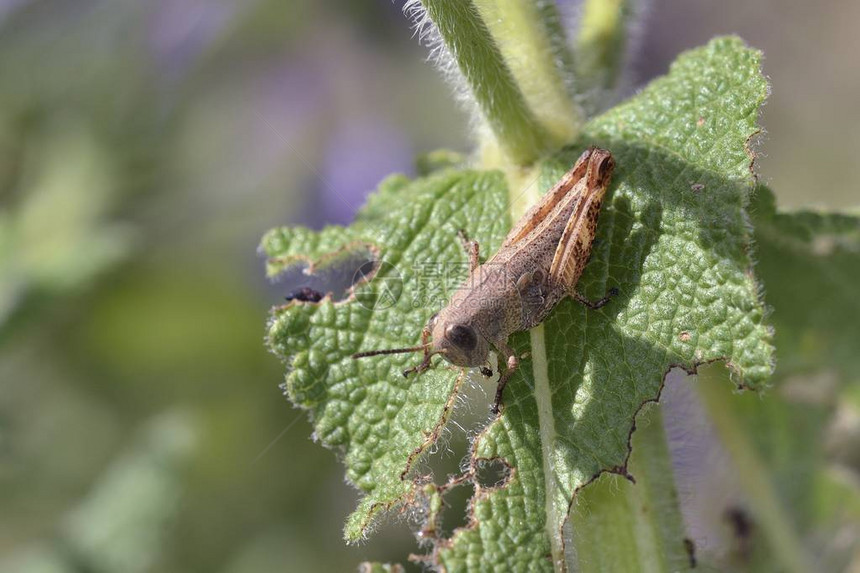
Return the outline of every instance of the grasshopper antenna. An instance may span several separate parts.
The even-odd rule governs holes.
[[[382,355],[416,352],[423,351],[424,355],[422,362],[417,366],[408,369],[403,371],[404,378],[413,373],[420,373],[430,368],[430,359],[433,353],[429,351],[429,344],[426,343],[419,346],[395,349],[386,349],[360,352],[352,355],[353,359]]]
[[[386,349],[361,352],[352,355],[353,360],[354,359],[380,355],[385,355],[424,351],[423,360],[419,365],[403,371],[404,377],[408,377],[409,374],[414,373],[419,374],[430,368],[430,362],[432,355],[439,352],[431,352],[430,347],[430,325],[435,319],[435,315],[422,332],[422,344],[418,346],[395,349]]]
[[[394,349],[385,349],[368,351],[356,353],[352,355],[352,359],[356,359],[381,355],[386,355],[404,353],[416,352],[425,350],[427,345],[418,346]]]

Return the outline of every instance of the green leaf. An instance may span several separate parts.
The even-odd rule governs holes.
[[[130,250],[133,237],[130,227],[108,220],[115,201],[115,183],[108,154],[90,132],[76,122],[68,121],[53,125],[26,150],[20,181],[15,182],[20,188],[20,199],[0,205],[0,339],[12,333],[17,315],[36,299],[53,297],[79,291],[101,272],[124,258]]]
[[[758,271],[768,296],[768,303],[773,306],[772,319],[776,332],[779,379],[794,375],[813,373],[823,368],[834,370],[841,385],[860,386],[860,355],[856,347],[857,327],[860,322],[860,300],[855,296],[860,282],[860,216],[847,213],[830,213],[819,210],[777,212],[772,192],[764,187],[758,187],[751,209],[755,230]]]
[[[386,564],[375,562],[363,562],[359,568],[359,573],[403,573],[403,568],[398,564]]]
[[[325,298],[320,304],[292,303],[274,310],[269,330],[269,345],[275,353],[289,360],[291,371],[284,386],[292,401],[312,412],[316,437],[326,445],[344,448],[348,479],[366,494],[348,523],[345,534],[349,541],[359,540],[377,512],[416,493],[413,481],[402,478],[415,456],[432,444],[450,411],[457,374],[443,367],[426,373],[418,380],[404,378],[400,372],[414,360],[414,354],[356,361],[348,357],[357,351],[411,345],[429,317],[464,277],[465,256],[456,235],[458,228],[474,229],[473,237],[492,248],[497,248],[511,224],[507,213],[504,178],[501,173],[448,170],[405,185],[401,178],[387,180],[349,228],[328,227],[318,234],[301,228],[272,230],[263,240],[263,248],[268,256],[268,275],[274,276],[304,257],[317,261],[347,245],[366,245],[379,250],[384,264],[371,282],[356,287],[357,300],[337,303]],[[393,307],[380,309],[366,303],[402,280],[402,293]]]
[[[575,492],[605,471],[626,474],[633,419],[642,404],[658,397],[665,372],[675,364],[691,370],[703,362],[726,359],[740,385],[759,389],[771,371],[770,335],[751,270],[745,208],[752,177],[746,142],[757,132],[756,117],[768,87],[759,72],[760,54],[727,37],[681,56],[665,78],[658,79],[634,98],[585,125],[582,140],[541,163],[540,187],[545,190],[567,169],[584,147],[593,143],[610,149],[617,160],[616,174],[599,221],[598,241],[578,290],[595,299],[617,286],[621,294],[596,312],[568,300],[561,303],[542,326],[511,338],[516,351],[530,354],[506,389],[503,412],[473,440],[470,468],[487,459],[501,458],[511,471],[503,486],[485,489],[476,483],[468,525],[436,543],[432,558],[448,569],[548,569],[564,567],[563,529]],[[316,439],[343,452],[348,478],[363,494],[344,531],[348,541],[360,540],[381,510],[404,504],[426,511],[439,490],[412,472],[416,461],[434,444],[451,413],[463,376],[443,363],[415,379],[405,379],[399,372],[416,361],[415,355],[393,355],[351,360],[353,352],[416,345],[423,325],[464,278],[467,260],[455,232],[462,227],[481,244],[484,255],[494,252],[512,224],[511,203],[520,194],[499,171],[446,170],[409,182],[400,177],[387,180],[349,228],[330,227],[318,232],[297,228],[274,229],[262,240],[269,276],[278,277],[302,261],[322,265],[341,249],[367,249],[385,262],[370,282],[359,281],[346,301],[295,302],[273,309],[268,332],[269,347],[289,364],[285,390],[292,401],[312,414]],[[475,482],[472,469],[459,478]]]
[[[150,571],[157,562],[161,547],[170,541],[169,534],[182,497],[181,478],[198,446],[199,426],[193,415],[182,411],[171,411],[153,418],[138,432],[133,444],[114,461],[89,493],[65,516],[47,540],[26,547],[0,560],[0,573],[24,573],[91,571],[132,573]]]
[[[748,500],[747,510],[764,543],[752,543],[752,571],[772,570],[775,562],[785,571],[843,570],[860,545],[845,542],[845,532],[860,523],[860,488],[855,474],[840,465],[852,463],[850,454],[843,460],[838,451],[840,432],[832,420],[841,412],[854,408],[844,397],[858,386],[857,325],[860,321],[860,310],[855,293],[860,274],[860,217],[819,211],[779,212],[772,193],[765,187],[757,188],[751,212],[755,228],[757,271],[768,297],[778,351],[772,389],[763,401],[754,396],[731,396],[711,380],[702,382],[701,392],[722,442],[732,457]],[[844,451],[857,450],[850,441]]]
[[[860,389],[860,356],[856,353],[860,307],[856,294],[856,286],[860,280],[860,216],[809,210],[777,212],[771,191],[760,186],[752,208],[760,276],[772,307],[771,319],[776,330],[777,362],[772,399],[762,403],[744,403],[741,411],[759,452],[775,474],[777,491],[795,514],[795,523],[802,531],[814,523],[817,510],[815,485],[829,460],[826,443],[828,426],[838,408],[857,410],[846,397]]]

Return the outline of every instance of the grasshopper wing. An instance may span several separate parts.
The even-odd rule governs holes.
[[[536,228],[541,222],[546,220],[549,214],[567,195],[571,190],[585,175],[589,163],[588,159],[593,153],[594,149],[587,149],[578,159],[573,168],[564,175],[535,205],[530,208],[509,233],[503,243],[502,248],[510,246],[520,241]]]
[[[550,283],[562,286],[571,295],[588,260],[597,225],[600,208],[614,168],[614,160],[608,151],[595,148],[587,159],[584,177],[576,182],[581,188],[579,201],[568,220],[554,255],[549,274]]]

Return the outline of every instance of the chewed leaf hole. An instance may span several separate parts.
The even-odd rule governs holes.
[[[481,459],[477,461],[474,479],[477,484],[482,488],[496,488],[504,486],[510,477],[510,467],[501,459],[495,458],[493,459]]]
[[[449,538],[457,528],[465,527],[469,524],[470,508],[470,504],[475,492],[474,485],[468,481],[464,481],[446,492],[444,497],[445,509],[441,519],[441,529],[440,533],[443,538]]]
[[[299,260],[288,267],[274,278],[285,300],[302,303],[317,303],[329,295],[334,302],[349,300],[353,295],[354,286],[371,281],[380,268],[380,262],[371,245],[356,245],[343,248],[314,262]]]

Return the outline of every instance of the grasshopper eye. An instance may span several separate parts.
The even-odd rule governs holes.
[[[473,350],[477,345],[477,336],[473,328],[465,325],[455,324],[447,327],[445,331],[445,337],[451,344],[467,352]]]

